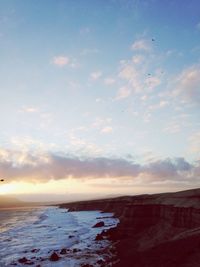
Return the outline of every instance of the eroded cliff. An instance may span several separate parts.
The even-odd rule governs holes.
[[[60,207],[69,209],[69,211],[77,210],[101,210],[107,212],[113,212],[115,216],[119,218],[120,222],[116,228],[108,230],[106,234],[102,233],[112,240],[115,244],[118,254],[118,259],[114,266],[122,267],[127,266],[144,267],[155,267],[159,266],[167,267],[176,266],[193,267],[200,266],[200,193],[200,189],[195,189],[181,192],[161,194],[124,197],[100,200],[80,202],[60,205]]]

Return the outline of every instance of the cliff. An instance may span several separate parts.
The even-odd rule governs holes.
[[[119,257],[114,265],[118,267],[130,266],[137,267],[172,267],[170,266],[191,267],[200,266],[200,189],[195,189],[174,193],[170,193],[150,195],[131,196],[100,200],[88,201],[65,204],[60,205],[60,207],[69,209],[69,211],[78,210],[101,210],[107,212],[113,212],[115,216],[119,218],[120,222],[116,228],[108,230],[106,234],[102,234],[113,240]]]

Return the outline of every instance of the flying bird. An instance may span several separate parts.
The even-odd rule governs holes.
[[[4,179],[0,179],[1,182],[4,182]]]
[[[152,42],[156,41],[154,40],[156,39],[152,38]]]

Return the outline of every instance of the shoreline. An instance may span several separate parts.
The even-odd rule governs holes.
[[[1,235],[2,240],[0,250],[0,254],[4,256],[0,260],[0,265],[4,267],[7,266],[25,266],[29,265],[42,267],[55,266],[83,267],[94,266],[98,267],[105,266],[112,266],[110,263],[113,256],[113,252],[111,248],[111,241],[105,240],[97,240],[96,236],[100,234],[102,230],[112,227],[116,220],[112,218],[112,214],[105,214],[104,220],[100,211],[88,212],[76,212],[71,214],[56,207],[51,207],[39,214],[37,221],[31,221],[31,225],[27,219],[27,223],[19,228],[7,230]],[[15,241],[17,237],[19,246],[15,247]],[[103,220],[105,221],[105,225],[97,225]],[[29,210],[24,213],[29,215]],[[19,212],[21,214],[21,208]],[[36,244],[34,240],[37,240]]]

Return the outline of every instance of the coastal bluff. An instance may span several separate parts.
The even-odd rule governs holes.
[[[117,252],[117,257],[113,266],[118,267],[173,267],[195,267],[200,266],[200,189],[193,189],[174,193],[167,193],[148,195],[128,196],[105,199],[88,201],[82,201],[70,203],[60,204],[60,208],[66,208],[70,211],[97,210],[104,212],[112,212],[120,221],[117,227],[101,234],[112,240]]]

